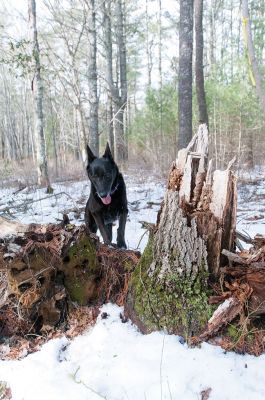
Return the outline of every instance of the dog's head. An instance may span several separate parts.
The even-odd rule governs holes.
[[[88,158],[87,173],[90,180],[95,189],[97,194],[100,198],[103,204],[107,205],[111,203],[111,197],[112,193],[115,188],[112,188],[118,173],[118,169],[113,159],[110,148],[108,143],[107,143],[105,151],[102,157],[99,158],[95,156],[87,144],[87,154]]]

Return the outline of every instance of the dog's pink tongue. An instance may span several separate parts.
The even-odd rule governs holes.
[[[111,203],[111,196],[109,195],[103,198],[101,198],[101,199],[103,203],[103,204],[107,205]]]

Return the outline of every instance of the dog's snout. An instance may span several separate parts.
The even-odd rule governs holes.
[[[108,195],[109,194],[105,191],[100,191],[99,194],[100,197],[103,198],[107,197]]]

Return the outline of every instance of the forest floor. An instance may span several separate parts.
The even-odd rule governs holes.
[[[6,381],[11,390],[6,389],[6,399],[12,395],[12,400],[94,400],[98,399],[117,400],[238,400],[265,400],[265,354],[258,357],[227,352],[218,346],[203,343],[200,348],[189,348],[180,337],[159,332],[143,335],[129,322],[123,323],[120,317],[123,308],[110,304],[103,306],[94,326],[72,340],[64,336],[49,341],[36,352],[23,357],[19,360],[0,361],[0,396]],[[89,190],[89,185],[86,181],[53,184],[54,194],[46,195],[45,190],[28,187],[18,191],[18,188],[1,188],[0,193],[0,215],[13,217],[25,223],[40,223],[57,222],[61,220],[63,213],[67,213],[72,223],[83,224],[83,213]],[[155,222],[157,212],[165,190],[165,183],[157,178],[132,177],[125,175],[129,204],[129,218],[126,229],[126,240],[129,248],[143,250],[147,240],[147,234],[139,221]],[[240,180],[238,208],[238,229],[253,236],[258,233],[265,234],[265,188],[264,171],[260,170]],[[2,359],[9,350],[7,344],[1,346]]]

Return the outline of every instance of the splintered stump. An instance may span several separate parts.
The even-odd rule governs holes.
[[[208,135],[206,126],[202,124],[187,149],[180,150],[177,161],[173,165],[169,174],[168,187],[157,220],[156,228],[150,234],[149,242],[139,263],[131,277],[125,309],[126,313],[138,326],[145,333],[158,329],[165,329],[169,332],[179,334],[188,337],[199,333],[206,324],[211,314],[211,308],[208,303],[208,282],[209,276],[218,276],[220,269],[225,264],[225,258],[221,253],[222,249],[233,250],[234,246],[236,214],[236,180],[230,169],[212,172],[212,163],[207,164],[208,150]]]
[[[131,251],[123,251],[101,244],[96,236],[88,235],[84,226],[77,227],[68,223],[43,225],[26,225],[1,219],[0,224],[1,233],[0,262],[1,269],[0,282],[1,295],[0,300],[0,334],[6,336],[18,333],[30,333],[47,331],[57,326],[66,319],[69,307],[73,302],[82,305],[101,305],[107,301],[112,301],[122,305],[127,291],[129,276],[139,258],[139,253]]]

